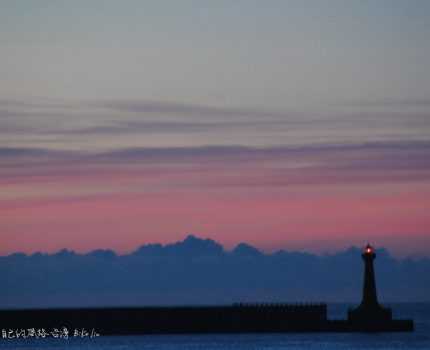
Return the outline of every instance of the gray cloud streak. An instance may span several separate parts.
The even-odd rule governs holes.
[[[123,166],[144,167],[148,169],[161,165],[172,171],[184,172],[188,169],[212,169],[220,175],[218,178],[202,176],[201,181],[208,186],[284,186],[293,184],[314,183],[330,183],[400,181],[430,181],[430,142],[396,143],[386,143],[319,145],[304,147],[284,147],[254,148],[238,146],[176,147],[166,148],[130,148],[98,153],[79,151],[54,151],[31,148],[0,148],[0,163],[3,169],[3,178],[15,177],[25,179],[26,176],[43,176],[51,174],[90,174],[95,171],[101,171],[97,166],[119,169]]]

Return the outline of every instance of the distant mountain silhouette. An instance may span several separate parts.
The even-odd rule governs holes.
[[[244,243],[240,243],[233,249],[232,253],[236,255],[242,256],[246,256],[253,257],[263,256],[263,253],[254,247],[248,244]]]
[[[246,243],[241,243],[229,252],[212,239],[202,239],[190,234],[182,241],[170,244],[145,244],[129,254],[119,255],[111,250],[96,250],[82,255],[66,249],[53,254],[37,253],[30,255],[18,253],[0,257],[0,307],[90,306],[176,304],[214,304],[253,301],[275,302],[280,301],[346,301],[355,303],[359,301],[362,283],[362,271],[361,250],[355,247],[330,255],[321,256],[308,253],[281,250],[268,255]],[[413,260],[409,259],[396,260],[384,248],[377,251],[376,269],[378,289],[382,301],[429,301],[430,289],[430,259]]]

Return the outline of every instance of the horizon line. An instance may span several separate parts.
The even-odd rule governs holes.
[[[55,250],[51,252],[47,251],[37,251],[30,253],[19,251],[12,252],[5,254],[0,254],[0,258],[6,257],[17,256],[15,255],[30,257],[37,255],[52,256],[60,254],[66,254],[84,256],[99,252],[112,253],[117,257],[124,257],[138,253],[140,249],[144,248],[155,247],[162,249],[168,248],[176,245],[183,244],[188,240],[193,240],[203,242],[209,242],[215,246],[221,248],[221,253],[226,254],[234,254],[237,249],[241,247],[254,251],[255,255],[259,254],[266,257],[284,253],[293,254],[300,254],[311,255],[317,257],[324,257],[336,255],[353,250],[360,251],[364,248],[366,243],[363,243],[363,246],[354,245],[346,246],[333,251],[325,251],[317,252],[310,249],[297,249],[279,248],[271,250],[262,249],[244,241],[237,242],[229,250],[226,246],[214,239],[193,234],[188,234],[181,240],[173,241],[165,243],[153,242],[144,243],[127,252],[122,253],[113,248],[97,248],[86,251],[79,251],[65,247]],[[380,253],[382,252],[397,260],[407,260],[411,259],[415,260],[430,259],[430,255],[412,255],[401,257],[392,254],[389,248],[383,246],[375,247],[375,251]],[[367,242],[365,239],[363,242]]]

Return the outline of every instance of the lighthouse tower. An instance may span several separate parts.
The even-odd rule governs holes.
[[[374,249],[369,243],[363,250],[362,256],[364,263],[364,275],[363,292],[361,304],[355,309],[348,311],[348,319],[353,322],[377,322],[391,320],[392,318],[392,314],[391,309],[385,308],[380,305],[378,301],[375,278],[374,263],[376,256]]]

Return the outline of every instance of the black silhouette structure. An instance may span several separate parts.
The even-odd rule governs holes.
[[[65,327],[69,329],[92,329],[102,335],[190,333],[288,332],[390,332],[413,331],[414,325],[413,320],[393,320],[391,310],[379,305],[377,295],[373,262],[376,256],[373,247],[367,244],[362,255],[365,264],[364,275],[363,300],[357,308],[349,311],[347,320],[331,320],[327,318],[327,305],[323,303],[319,304],[258,304],[240,303],[223,306],[181,306],[97,308],[28,309],[0,310],[0,329],[24,329],[39,328],[52,329]]]
[[[392,314],[391,309],[381,306],[378,302],[375,278],[374,265],[374,260],[376,256],[374,249],[370,244],[367,244],[362,254],[362,257],[364,261],[364,278],[362,302],[357,308],[348,312],[348,318],[349,322],[367,324],[385,322],[390,322],[392,319]]]

